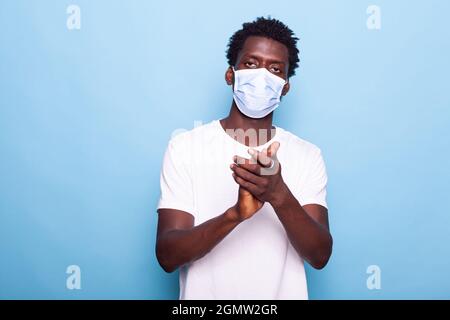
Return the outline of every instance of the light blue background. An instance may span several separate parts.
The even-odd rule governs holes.
[[[246,21],[269,14],[287,23],[300,37],[301,65],[291,83],[291,91],[276,113],[276,124],[320,146],[325,157],[329,178],[330,225],[335,240],[333,257],[323,271],[308,270],[310,297],[314,299],[450,298],[450,208],[449,204],[450,122],[450,26],[448,20],[450,2],[446,1],[261,1],[114,1],[110,0],[36,1],[11,0],[0,3],[0,298],[58,298],[62,299],[95,298],[169,299],[178,297],[177,274],[165,274],[158,265],[154,253],[156,218],[155,208],[159,195],[159,173],[164,150],[172,132],[179,128],[192,129],[195,121],[207,122],[227,115],[231,101],[231,89],[225,85],[223,76],[226,66],[225,51],[228,38]],[[382,12],[382,29],[377,31],[368,30],[366,8],[371,4],[380,5]],[[66,267],[72,264],[81,266],[81,290],[66,290]],[[81,30],[68,31],[66,8],[71,3],[81,7]],[[366,268],[374,263],[382,269],[381,290],[368,290]]]

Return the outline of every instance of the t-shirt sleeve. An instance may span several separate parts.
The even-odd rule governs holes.
[[[194,204],[192,182],[188,166],[186,162],[187,156],[184,152],[171,141],[169,143],[164,155],[160,178],[160,197],[157,209],[164,208],[175,209],[184,211],[194,215]]]
[[[326,200],[327,190],[326,191],[328,178],[327,176],[326,167],[320,149],[319,149],[313,159],[311,163],[310,167],[305,184],[306,186],[302,195],[302,200],[301,205],[312,204],[318,204],[328,208]]]

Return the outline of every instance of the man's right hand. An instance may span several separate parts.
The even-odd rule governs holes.
[[[238,216],[239,221],[242,221],[251,218],[257,211],[261,209],[264,203],[251,194],[250,192],[239,186],[238,200],[235,206]]]
[[[228,210],[228,216],[232,218],[232,219],[236,221],[241,222],[252,217],[257,211],[261,209],[264,203],[255,197],[248,191],[243,188],[239,186],[238,199],[235,205]]]

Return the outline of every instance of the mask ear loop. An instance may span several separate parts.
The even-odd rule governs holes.
[[[231,68],[233,71],[233,81],[231,86],[233,93],[235,89],[235,87],[236,76],[235,75],[236,71],[234,67],[235,66],[231,66]]]

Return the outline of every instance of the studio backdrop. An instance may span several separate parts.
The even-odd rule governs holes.
[[[306,269],[311,299],[345,299],[450,298],[450,165],[450,25],[448,21],[450,2],[445,0],[419,1],[358,0],[338,1],[149,1],[87,0],[53,1],[10,0],[0,5],[0,299],[63,299],[176,299],[178,295],[178,273],[166,274],[159,266],[154,252],[159,192],[159,177],[164,151],[170,138],[176,134],[227,115],[232,99],[231,88],[225,84],[224,73],[227,67],[225,52],[229,37],[245,22],[269,15],[286,23],[299,36],[300,66],[291,81],[291,90],[275,113],[275,124],[319,146],[327,166],[329,218],[334,241],[333,256],[324,270]]]

